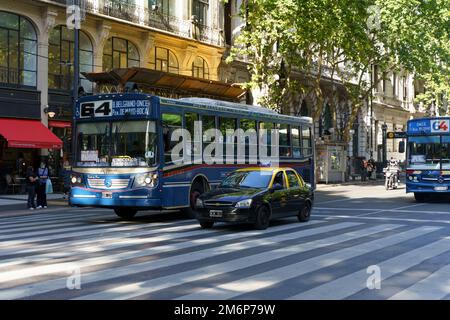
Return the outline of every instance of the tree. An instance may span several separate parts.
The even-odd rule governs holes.
[[[261,93],[258,103],[279,111],[289,104],[293,93],[314,93],[317,99],[314,116],[317,120],[322,112],[324,95],[323,90],[324,79],[328,81],[333,91],[337,84],[344,86],[351,103],[350,116],[342,136],[348,141],[350,128],[360,108],[370,96],[382,77],[370,77],[371,71],[375,64],[382,75],[401,68],[427,80],[432,79],[437,83],[428,87],[437,93],[448,87],[448,73],[449,51],[449,2],[444,0],[361,0],[357,1],[345,0],[247,0],[241,11],[241,15],[245,21],[245,26],[237,39],[228,60],[230,61],[239,56],[247,58],[251,79],[246,86]]]

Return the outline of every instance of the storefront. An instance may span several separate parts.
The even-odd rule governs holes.
[[[37,169],[42,158],[42,150],[46,150],[49,154],[55,153],[62,148],[62,141],[38,120],[19,119],[7,118],[0,118],[0,194],[10,190],[15,191],[10,189],[11,184],[19,185],[19,190],[26,172],[26,168],[30,165]],[[45,160],[49,160],[48,156]]]

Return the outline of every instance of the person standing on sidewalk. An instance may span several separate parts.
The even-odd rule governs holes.
[[[49,177],[49,170],[47,165],[43,162],[42,162],[39,169],[38,170],[38,176],[39,182],[38,180],[37,201],[37,208],[39,209],[43,208],[47,208],[46,186],[47,180]]]
[[[38,182],[38,179],[32,166],[28,166],[27,170],[26,171],[26,185],[28,196],[27,205],[28,209],[32,210],[36,209],[35,198],[36,194],[36,190]]]

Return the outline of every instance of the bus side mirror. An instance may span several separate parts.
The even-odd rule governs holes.
[[[404,153],[405,151],[405,143],[404,141],[400,141],[399,144],[399,149],[398,147],[399,153]]]

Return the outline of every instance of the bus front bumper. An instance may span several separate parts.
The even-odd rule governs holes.
[[[110,190],[93,190],[76,187],[72,187],[70,195],[70,204],[73,206],[78,206],[82,207],[86,206],[110,208],[125,207],[130,207],[146,209],[161,209],[161,199],[152,196],[151,191],[146,189],[124,191]]]
[[[450,193],[450,185],[446,183],[442,183],[418,182],[406,182],[406,192],[409,193]]]

